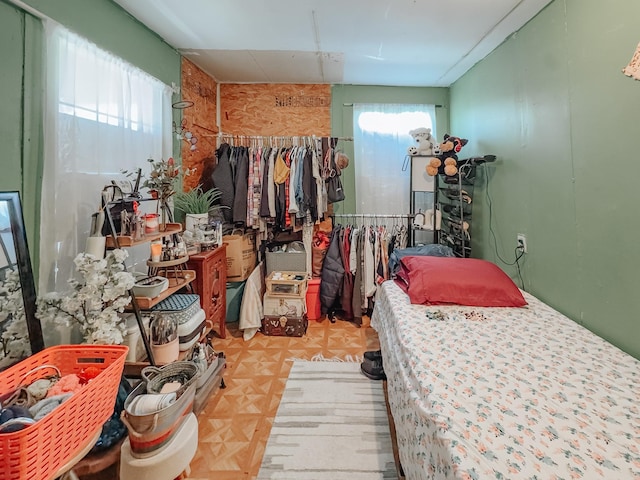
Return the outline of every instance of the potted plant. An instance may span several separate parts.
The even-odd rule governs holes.
[[[152,198],[159,200],[158,206],[162,214],[161,227],[165,225],[167,220],[172,221],[170,198],[176,194],[176,188],[180,182],[182,177],[190,175],[196,170],[184,168],[180,165],[172,158],[157,161],[151,158],[147,160],[151,168],[149,173],[143,174],[141,187],[148,189]],[[136,173],[126,170],[121,171],[129,177],[132,177]]]
[[[174,206],[176,210],[184,213],[185,217],[185,230],[189,230],[193,231],[197,225],[208,222],[209,214],[215,216],[223,206],[215,204],[221,198],[221,191],[215,188],[205,191],[202,190],[202,185],[198,186],[187,191],[177,192],[174,197]]]

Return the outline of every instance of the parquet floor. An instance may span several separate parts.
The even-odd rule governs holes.
[[[271,428],[291,366],[291,359],[311,359],[318,355],[326,359],[361,360],[364,351],[379,349],[377,333],[371,328],[366,317],[361,328],[352,323],[338,320],[334,324],[325,319],[321,322],[310,321],[307,335],[298,338],[270,337],[259,333],[251,340],[245,343],[236,323],[227,324],[227,339],[214,338],[214,348],[226,354],[227,366],[224,376],[225,387],[212,396],[198,418],[199,426],[199,444],[197,453],[191,463],[190,480],[239,480],[256,478]],[[117,478],[117,470],[113,468],[81,480],[103,480]]]

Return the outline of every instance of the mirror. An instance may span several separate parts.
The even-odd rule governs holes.
[[[36,316],[36,294],[20,199],[18,192],[0,192],[0,371],[45,348],[44,347],[41,325]]]

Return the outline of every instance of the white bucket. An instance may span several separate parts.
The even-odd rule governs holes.
[[[208,213],[192,214],[185,214],[185,230],[195,232],[198,225],[204,224],[208,224]]]

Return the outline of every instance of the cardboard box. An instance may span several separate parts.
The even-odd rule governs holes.
[[[223,236],[223,242],[227,244],[226,252],[227,262],[227,281],[236,282],[246,280],[255,268],[257,258],[255,244],[255,233],[251,231],[243,234],[235,234]]]

